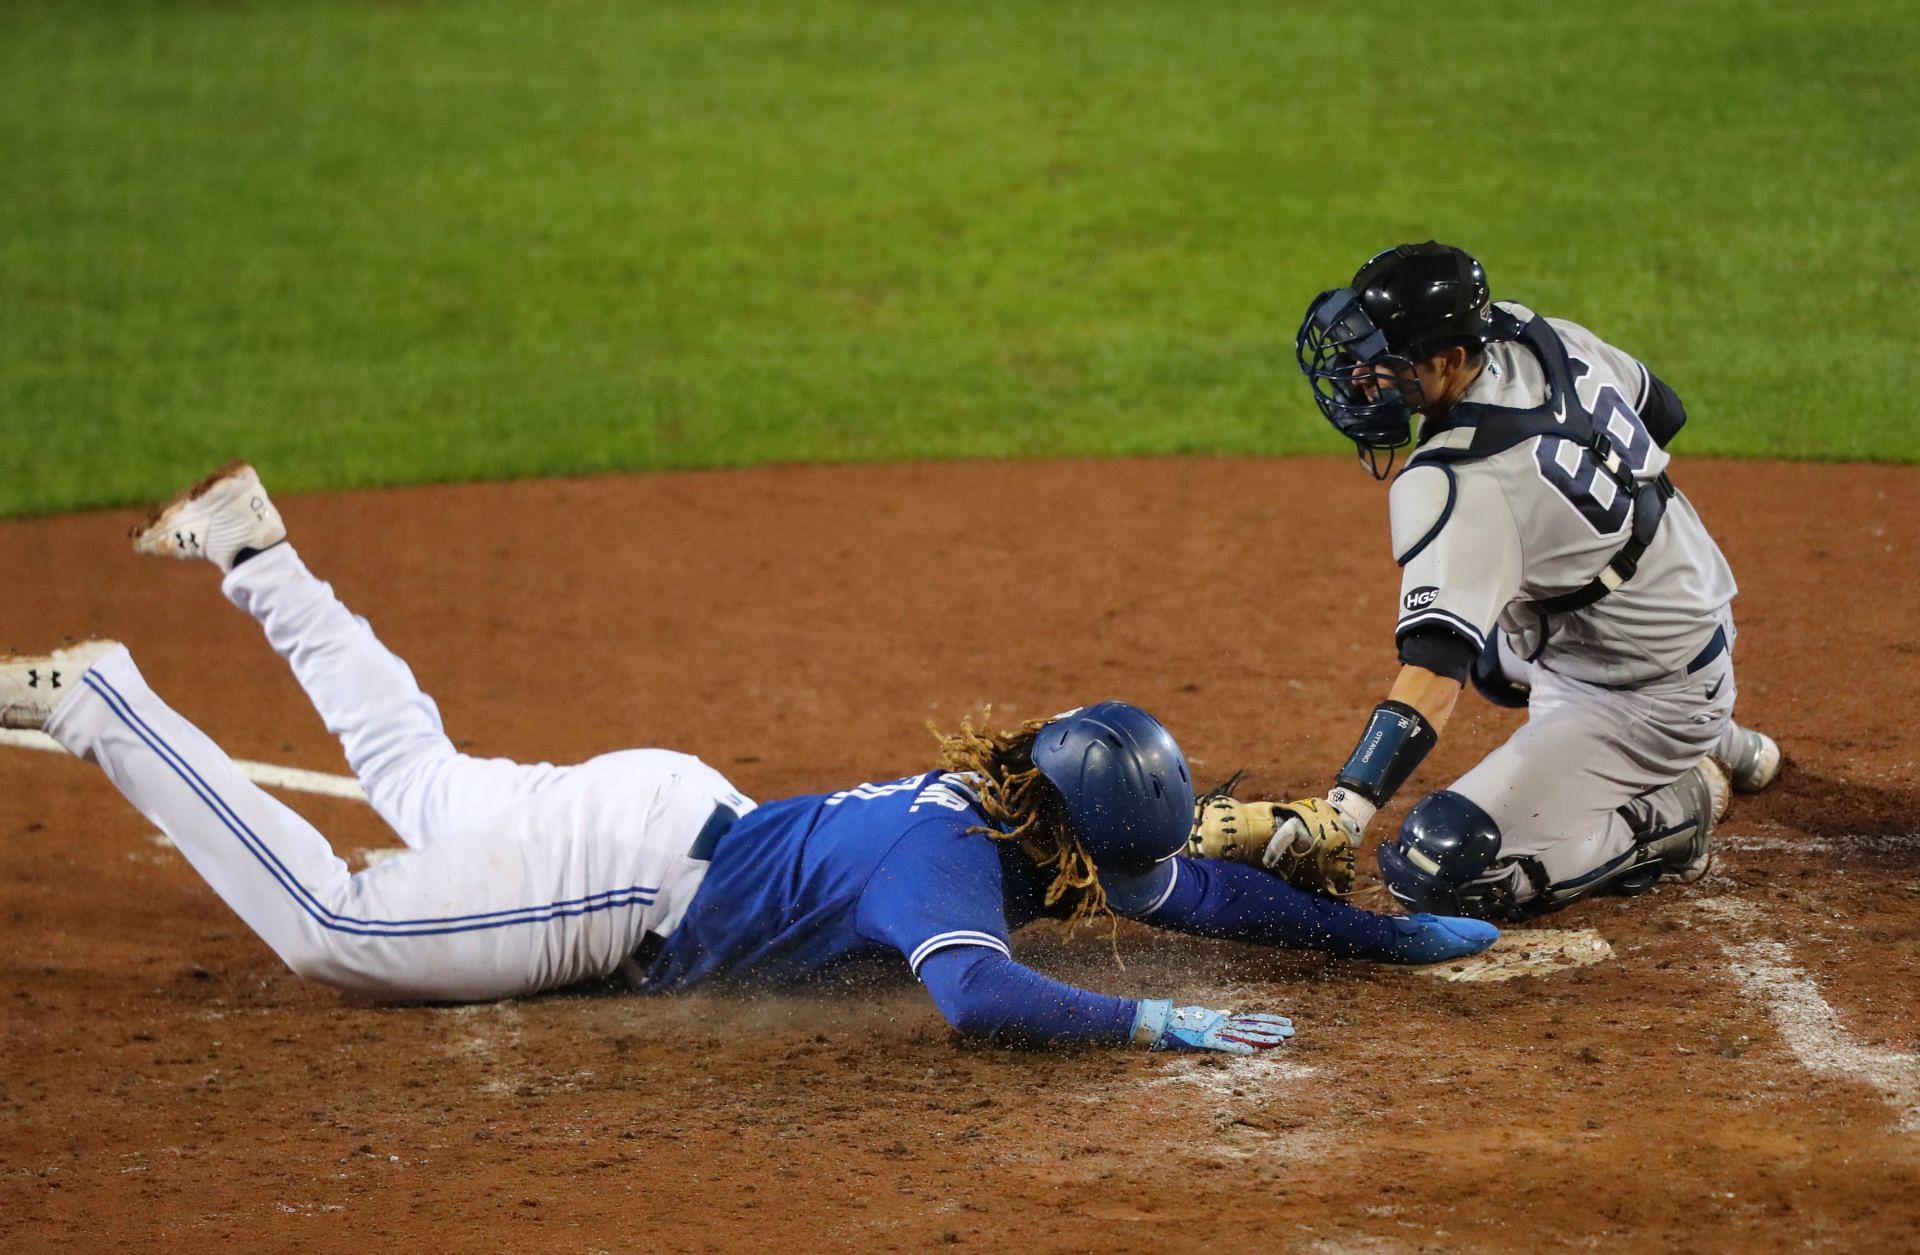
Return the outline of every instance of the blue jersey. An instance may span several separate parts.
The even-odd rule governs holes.
[[[725,834],[712,854],[709,869],[680,924],[667,938],[644,979],[647,991],[681,990],[703,980],[730,976],[777,983],[798,981],[841,965],[899,955],[916,975],[928,956],[955,947],[978,947],[1008,956],[1010,933],[1042,913],[1039,870],[1008,844],[976,830],[988,824],[966,776],[930,773],[764,804],[744,816]]]
[[[988,826],[968,775],[932,773],[770,803],[749,812],[724,833],[711,853],[708,871],[679,925],[663,942],[641,985],[646,991],[679,991],[705,980],[732,978],[787,985],[859,962],[902,963],[923,981],[944,1016],[960,1031],[1014,1044],[1124,1041],[1137,1029],[1139,1003],[1054,982],[1012,961],[1009,934],[1044,913],[1044,891],[1050,877],[1013,844],[978,830]],[[1177,856],[1138,876],[1101,876],[1114,912],[1169,929],[1245,941],[1316,948],[1334,955],[1420,961],[1408,948],[1424,935],[1414,922],[1382,917],[1302,891],[1257,867]]]

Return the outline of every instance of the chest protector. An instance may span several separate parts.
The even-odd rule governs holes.
[[[1632,504],[1626,542],[1591,580],[1574,590],[1532,603],[1540,615],[1565,614],[1585,608],[1607,596],[1635,574],[1639,561],[1656,536],[1668,503],[1677,491],[1665,472],[1647,481],[1636,481],[1612,438],[1581,401],[1574,383],[1586,367],[1576,367],[1560,337],[1544,317],[1536,316],[1524,325],[1504,310],[1494,310],[1494,339],[1520,342],[1540,361],[1549,389],[1544,404],[1526,409],[1465,402],[1452,408],[1436,431],[1472,427],[1472,440],[1464,447],[1421,450],[1408,464],[1456,464],[1484,459],[1539,436],[1554,436],[1574,443]],[[1649,436],[1663,449],[1679,428],[1676,424],[1663,430],[1648,426]]]

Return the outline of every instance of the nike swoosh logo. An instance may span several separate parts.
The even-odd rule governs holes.
[[[1709,701],[1714,700],[1723,685],[1725,677],[1723,675],[1715,681],[1708,691],[1706,695]]]

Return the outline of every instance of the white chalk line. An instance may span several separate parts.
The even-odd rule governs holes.
[[[1195,1087],[1216,1097],[1243,1097],[1250,1087],[1263,1087],[1310,1078],[1317,1072],[1313,1067],[1284,1058],[1285,1045],[1245,1056],[1215,1055],[1170,1061],[1162,1074],[1142,1082],[1147,1089],[1178,1085]]]
[[[1762,941],[1722,947],[1732,961],[1731,970],[1745,991],[1766,1001],[1777,1029],[1793,1055],[1810,1071],[1825,1073],[1873,1086],[1897,1112],[1900,1131],[1920,1134],[1920,1055],[1862,1043],[1845,1028],[1832,1006],[1822,997],[1816,984],[1804,970],[1791,964],[1791,952],[1780,942]]]
[[[1243,1056],[1213,1054],[1168,1060],[1157,1075],[1139,1083],[1142,1089],[1187,1088],[1222,1105],[1215,1115],[1228,1122],[1220,1134],[1205,1143],[1205,1156],[1218,1161],[1256,1160],[1267,1163],[1311,1160],[1322,1154],[1331,1143],[1332,1133],[1324,1128],[1265,1128],[1259,1117],[1279,1090],[1308,1081],[1319,1073],[1316,1068],[1286,1058],[1287,1047],[1282,1046]],[[1111,1093],[1104,1091],[1090,1101],[1111,1102]]]
[[[1886,853],[1910,853],[1920,849],[1920,830],[1912,833],[1841,834],[1836,836],[1804,837],[1730,836],[1724,843],[1727,849],[1737,852],[1835,853],[1839,852]]]
[[[1768,940],[1720,943],[1734,977],[1744,993],[1764,1003],[1785,1045],[1804,1068],[1870,1086],[1895,1110],[1897,1126],[1902,1133],[1920,1134],[1920,1054],[1863,1043],[1849,1031],[1810,975],[1792,962],[1792,952],[1784,943]],[[1696,908],[1740,926],[1754,926],[1763,916],[1752,904],[1728,895],[1695,902]]]
[[[234,760],[234,764],[247,779],[259,785],[365,802],[366,797],[358,782],[352,777],[244,760]],[[43,733],[0,728],[0,745],[42,752],[67,753],[57,741]]]
[[[1729,895],[1695,900],[1691,905],[1697,910],[1720,916],[1734,923],[1748,925],[1758,924],[1762,917],[1761,912],[1751,902]]]

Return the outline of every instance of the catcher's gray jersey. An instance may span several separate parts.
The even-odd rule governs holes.
[[[1680,671],[1712,637],[1737,589],[1730,567],[1686,497],[1676,494],[1631,580],[1582,610],[1542,617],[1531,603],[1576,589],[1594,578],[1627,541],[1632,525],[1631,501],[1574,441],[1549,434],[1536,436],[1490,456],[1454,462],[1442,451],[1466,449],[1475,429],[1460,425],[1428,437],[1390,489],[1393,550],[1404,570],[1398,636],[1420,625],[1441,624],[1483,646],[1497,624],[1520,656],[1568,677],[1606,686],[1644,683]],[[1612,437],[1634,479],[1643,483],[1663,473],[1669,459],[1637,417],[1651,387],[1645,366],[1576,324],[1550,318],[1572,361],[1579,398]],[[1504,341],[1489,345],[1487,366],[1461,400],[1491,406],[1527,408],[1544,405],[1550,392],[1540,362],[1521,344]],[[1525,324],[1536,316],[1523,306],[1503,302],[1499,307]]]

